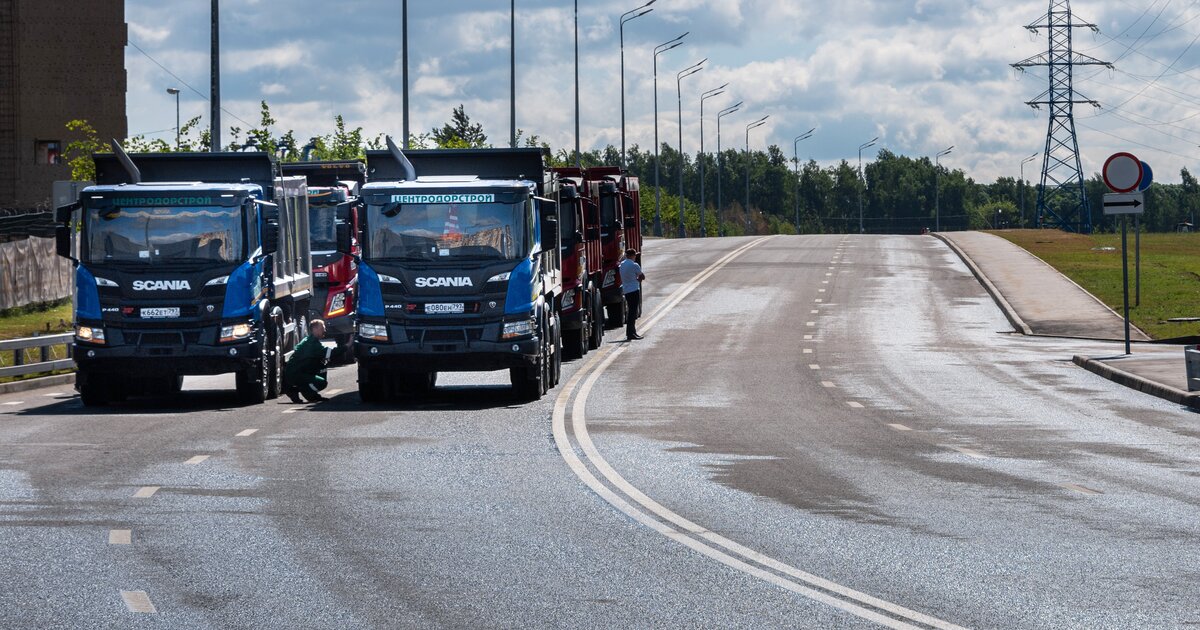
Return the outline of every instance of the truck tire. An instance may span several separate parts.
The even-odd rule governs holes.
[[[620,302],[616,304],[611,304],[606,307],[607,312],[608,326],[615,329],[626,325],[627,309],[627,303],[623,295]]]
[[[603,345],[604,329],[604,311],[597,291],[593,290],[591,294],[592,298],[590,303],[592,328],[591,329],[591,337],[588,342],[589,349],[598,349]]]
[[[108,392],[103,383],[94,375],[89,373],[78,375],[84,377],[79,380],[83,383],[78,387],[82,404],[87,407],[97,407],[106,406],[109,401]]]
[[[385,401],[387,392],[384,374],[380,371],[367,368],[360,364],[358,368],[358,382],[360,398],[364,403],[380,403]]]
[[[514,393],[518,399],[527,402],[539,401],[545,391],[543,385],[543,370],[541,365],[510,369],[510,378]]]
[[[277,399],[283,392],[283,348],[281,336],[282,330],[276,327],[271,346],[271,355],[268,362],[269,368],[269,384],[266,395],[266,399]]]
[[[437,372],[426,372],[422,373],[412,373],[404,374],[401,379],[401,391],[405,394],[415,396],[419,396],[428,394],[436,387],[437,376]]]
[[[574,330],[563,330],[564,359],[569,360],[573,360],[581,358],[586,354],[591,337],[589,327],[587,322],[588,318],[585,316],[584,326],[580,329]]]
[[[238,396],[244,403],[252,405],[261,404],[267,400],[270,387],[271,371],[270,365],[269,346],[264,338],[261,355],[252,365],[236,374],[236,385]]]

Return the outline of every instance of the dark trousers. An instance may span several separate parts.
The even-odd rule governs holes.
[[[624,294],[627,304],[627,317],[626,328],[627,338],[637,336],[636,323],[641,314],[641,301],[642,295],[640,290]]]

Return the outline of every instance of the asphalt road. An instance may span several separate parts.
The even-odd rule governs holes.
[[[142,400],[96,412],[84,410],[69,390],[0,395],[0,627],[878,627],[1176,627],[1200,623],[1198,415],[1102,380],[1070,364],[1072,353],[1103,354],[1103,344],[1017,337],[963,265],[933,238],[830,236],[657,242],[647,245],[646,341],[613,343],[566,368],[563,385],[537,404],[515,405],[502,375],[446,375],[431,397],[380,407],[359,404],[352,367],[332,371],[332,402],[237,407],[230,378],[189,378],[178,402]]]

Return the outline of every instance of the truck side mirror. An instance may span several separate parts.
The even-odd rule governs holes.
[[[55,237],[57,254],[61,257],[75,260],[72,254],[72,228],[67,225],[58,225],[55,229]]]
[[[277,253],[279,245],[279,237],[280,227],[278,223],[272,222],[267,222],[262,235],[262,249],[264,255],[272,255]]]
[[[556,215],[543,216],[542,245],[543,250],[558,249],[561,237],[558,226],[558,220]]]
[[[347,222],[339,221],[336,226],[336,248],[339,253],[349,255],[353,253],[352,234],[351,225]]]

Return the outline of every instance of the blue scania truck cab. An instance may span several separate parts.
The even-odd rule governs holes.
[[[57,253],[72,260],[75,267],[74,356],[78,369],[76,387],[84,404],[92,407],[142,393],[171,394],[181,390],[183,376],[235,373],[238,393],[246,403],[260,403],[281,393],[283,358],[303,336],[312,288],[305,178],[282,178],[273,157],[264,153],[142,154],[126,155],[114,141],[114,154],[95,154],[97,184],[84,189],[75,204],[57,209]]]
[[[389,139],[389,151],[368,151],[369,182],[363,189],[364,242],[359,271],[356,350],[360,395],[368,403],[402,393],[419,393],[434,387],[438,372],[508,370],[515,393],[524,400],[538,399],[557,383],[561,369],[561,239],[557,224],[556,180],[545,169],[547,153],[540,149],[429,150],[400,152]],[[342,234],[341,249],[349,247],[348,235]]]

